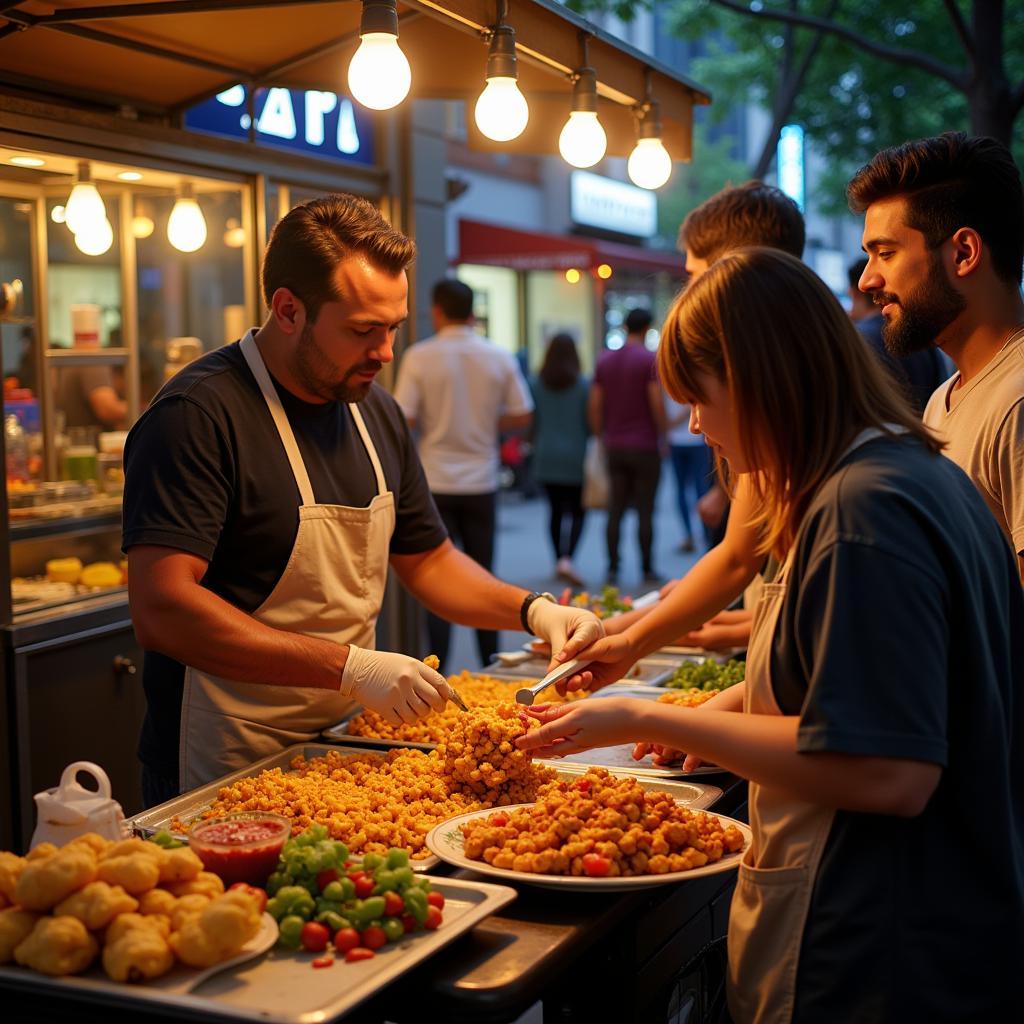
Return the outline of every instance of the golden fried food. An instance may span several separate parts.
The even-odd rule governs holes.
[[[216,897],[199,915],[187,918],[181,929],[172,933],[169,940],[174,953],[182,962],[195,967],[209,967],[233,956],[259,931],[261,915],[258,902],[245,892],[232,891]]]
[[[166,883],[165,888],[176,896],[180,897],[192,894],[200,894],[212,898],[224,892],[224,886],[219,876],[210,872],[200,871],[194,878],[184,881]]]
[[[58,852],[58,847],[52,843],[48,842],[44,842],[39,844],[28,852],[24,858],[28,861],[35,861],[44,859],[52,856]]]
[[[543,787],[534,806],[496,814],[461,825],[466,856],[504,869],[543,874],[610,877],[655,874],[691,870],[743,848],[743,834],[733,825],[724,826],[715,815],[682,807],[667,792],[645,791],[633,777],[616,778],[603,768],[592,768],[579,779],[557,780]]]
[[[79,843],[68,846],[47,857],[32,859],[31,854],[18,880],[15,891],[15,902],[24,909],[41,911],[48,910],[97,877],[97,865],[96,854],[88,845]]]
[[[156,888],[140,895],[138,902],[138,913],[142,915],[160,914],[170,917],[178,902],[178,898],[168,891],[161,888]]]
[[[155,887],[160,878],[160,866],[158,860],[145,853],[133,852],[125,854],[104,857],[98,864],[98,878],[111,884],[120,886],[133,895],[139,895]]]
[[[668,690],[657,698],[658,702],[677,706],[690,707],[698,707],[719,694],[719,690],[705,691],[699,688],[690,688],[683,690]]]
[[[203,870],[203,862],[194,851],[187,847],[162,851],[165,855],[160,864],[160,873],[159,880],[160,884],[188,882],[196,878]],[[147,845],[156,845],[151,843]]]
[[[96,940],[89,932],[81,921],[74,917],[64,916],[44,916],[36,923],[31,933],[15,948],[14,957],[18,963],[50,976],[61,976],[79,973],[87,969],[96,957],[99,948]]]
[[[436,671],[438,671],[440,667],[440,658],[436,655],[432,654],[427,656],[423,659],[423,663],[428,667]]]
[[[191,893],[178,898],[170,916],[172,930],[179,931],[187,920],[194,916],[198,916],[209,904],[213,897],[202,893]]]
[[[139,903],[120,886],[112,886],[104,881],[95,881],[88,884],[66,898],[53,909],[56,915],[68,915],[78,918],[88,929],[93,930],[104,928],[118,915],[135,911]]]
[[[18,856],[14,853],[3,851],[0,855],[0,891],[8,903],[16,903],[15,893],[18,880],[27,863],[26,859]]]
[[[95,832],[89,832],[76,837],[70,841],[67,845],[71,845],[81,843],[89,846],[98,857],[102,857],[105,852],[113,843]]]
[[[138,837],[130,837],[109,844],[102,855],[101,859],[111,859],[118,857],[137,855],[144,855],[160,863],[167,852],[164,848],[154,843],[146,841]]]
[[[167,939],[157,929],[145,928],[133,928],[122,935],[114,942],[107,942],[103,949],[102,958],[104,970],[112,980],[120,982],[137,982],[163,976],[173,967],[175,960],[174,954]]]
[[[33,930],[42,915],[16,908],[8,908],[0,911],[0,964],[6,963],[13,959],[15,949]]]
[[[169,918],[164,915],[158,914],[143,915],[138,913],[126,913],[120,915],[113,920],[107,929],[103,941],[108,945],[117,942],[128,933],[136,929],[151,930],[166,938],[171,933],[171,923]]]

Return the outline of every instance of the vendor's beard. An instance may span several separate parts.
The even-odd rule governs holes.
[[[904,357],[916,352],[935,347],[942,331],[962,313],[966,306],[966,299],[946,279],[938,254],[931,254],[928,279],[906,298],[905,302],[897,302],[900,312],[899,317],[885,320],[882,329],[882,338],[888,352],[895,357]],[[895,296],[882,296],[896,302]]]
[[[358,373],[381,370],[382,364],[377,361],[369,361],[350,368],[339,380],[335,380],[336,367],[316,342],[311,325],[306,324],[294,350],[291,369],[306,391],[326,401],[349,403],[362,401],[369,392],[373,382],[361,381],[352,385],[351,378]]]

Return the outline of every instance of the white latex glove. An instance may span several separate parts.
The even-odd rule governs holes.
[[[536,636],[549,642],[553,656],[565,655],[557,660],[552,660],[553,667],[571,658],[604,636],[604,630],[601,622],[594,613],[580,607],[560,605],[542,597],[534,600],[528,608],[527,623]]]
[[[378,713],[391,725],[410,724],[434,710],[441,711],[449,698],[449,688],[445,677],[416,659],[397,653],[366,650],[350,644],[339,690],[342,696],[349,697]]]

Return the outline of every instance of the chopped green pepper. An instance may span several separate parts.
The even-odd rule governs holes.
[[[274,897],[269,900],[266,909],[276,920],[280,921],[287,916],[297,916],[303,920],[307,920],[312,916],[314,909],[314,900],[309,891],[299,885],[288,885],[279,889]]]
[[[296,949],[300,945],[302,931],[306,921],[298,915],[287,915],[279,923],[279,944],[287,948]]]

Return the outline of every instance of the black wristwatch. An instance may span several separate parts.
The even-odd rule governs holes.
[[[557,604],[556,598],[550,592],[531,592],[523,600],[520,611],[520,619],[523,630],[531,635],[536,635],[530,627],[528,623],[528,613],[530,608],[534,601],[540,598],[546,599]]]

